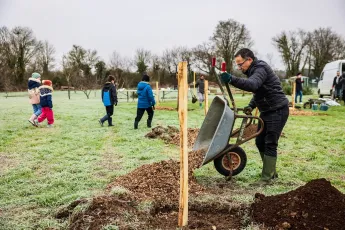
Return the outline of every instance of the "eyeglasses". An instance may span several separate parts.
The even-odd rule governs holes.
[[[240,69],[243,65],[248,59],[245,59],[242,63],[236,64]]]

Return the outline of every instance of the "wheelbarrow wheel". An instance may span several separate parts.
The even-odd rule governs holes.
[[[246,165],[247,159],[246,153],[245,152],[242,148],[238,147],[232,149],[228,154],[230,154],[232,162],[232,176],[234,176],[242,172]],[[229,159],[228,161],[227,153],[215,159],[214,160],[214,165],[217,171],[221,174],[225,176],[229,176],[230,174]]]

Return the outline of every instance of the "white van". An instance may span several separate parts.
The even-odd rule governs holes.
[[[331,96],[332,94],[332,87],[334,78],[336,75],[337,71],[339,71],[341,76],[344,71],[345,73],[345,60],[337,60],[326,64],[320,76],[320,80],[318,83],[318,92],[320,99],[324,96]]]

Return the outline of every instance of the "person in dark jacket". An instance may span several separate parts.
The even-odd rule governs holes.
[[[101,95],[103,104],[104,104],[106,110],[106,114],[103,118],[99,119],[99,122],[102,127],[104,123],[107,119],[108,123],[108,126],[114,126],[112,123],[112,117],[114,110],[114,104],[116,107],[118,102],[117,97],[117,95],[114,76],[110,75],[108,76],[108,80],[104,85],[102,89]]]
[[[43,85],[39,87],[40,93],[40,104],[42,108],[42,112],[40,116],[37,119],[38,123],[36,123],[36,127],[40,123],[47,119],[48,123],[47,127],[49,128],[53,127],[54,121],[54,114],[52,108],[53,108],[52,97],[53,88],[52,87],[52,82],[49,80],[44,80],[42,81]]]
[[[256,145],[260,153],[263,164],[261,179],[257,184],[265,184],[269,182],[273,179],[277,178],[276,168],[278,140],[289,116],[288,100],[283,91],[280,80],[267,63],[256,58],[251,50],[244,48],[235,53],[235,61],[238,68],[240,70],[249,77],[247,79],[236,77],[226,72],[221,74],[222,81],[225,83],[229,83],[238,88],[247,91],[255,93],[248,106],[244,107],[244,113],[248,114],[251,113],[254,108],[258,107],[260,112],[260,117],[264,123],[264,130],[256,139]],[[261,128],[260,122],[258,129]]]
[[[299,101],[302,105],[302,98],[303,94],[302,90],[303,92],[302,83],[305,82],[301,79],[302,75],[303,74],[299,73],[297,75],[296,81],[295,79],[296,84],[296,88],[295,103],[297,103],[297,98],[299,95],[300,99],[299,97]]]
[[[32,73],[31,79],[30,77],[28,80],[28,87],[29,103],[32,105],[33,109],[33,113],[29,119],[28,120],[32,125],[36,126],[37,121],[36,123],[35,121],[40,114],[41,114],[40,97],[40,92],[39,88],[41,85],[41,75],[38,73]]]
[[[342,98],[344,102],[344,106],[345,104],[345,71],[344,71],[341,77],[342,77],[341,81],[342,89]]]
[[[205,76],[201,75],[199,81],[198,79],[195,85],[195,87],[198,87],[197,94],[199,103],[199,107],[202,108],[202,104],[204,100],[205,96],[204,98],[205,91],[204,88],[205,90],[205,82],[204,77]]]
[[[147,125],[147,127],[151,128],[153,116],[154,115],[155,103],[156,103],[153,95],[152,89],[149,83],[150,79],[150,78],[147,74],[143,74],[142,81],[138,83],[137,90],[138,98],[137,111],[137,115],[135,119],[134,125],[134,129],[138,129],[138,124],[146,110],[148,114]]]
[[[336,101],[336,99],[340,99],[341,98],[342,90],[342,83],[341,85],[342,80],[342,76],[340,76],[340,72],[338,71],[337,70],[337,74],[334,78],[332,88],[333,88],[333,92],[334,98]]]

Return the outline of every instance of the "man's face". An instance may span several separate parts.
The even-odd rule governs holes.
[[[242,58],[242,56],[238,55],[240,56],[235,57],[235,62],[237,66],[237,68],[243,72],[243,73],[247,71],[253,61],[253,59],[251,58]]]
[[[338,76],[340,76],[340,72],[338,70],[337,75]]]
[[[202,79],[203,81],[204,77],[203,74],[202,76],[201,74],[200,79]]]

